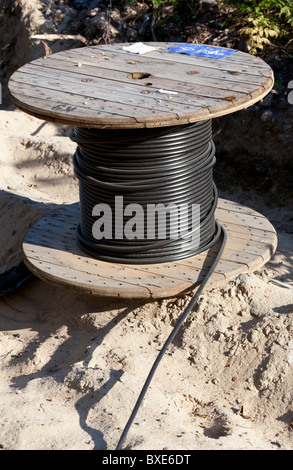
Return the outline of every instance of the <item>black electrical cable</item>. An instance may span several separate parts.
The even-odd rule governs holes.
[[[155,361],[149,373],[135,405],[128,421],[122,433],[116,448],[115,450],[120,450],[124,442],[130,428],[137,413],[148,388],[153,377],[161,360],[167,349],[177,334],[180,328],[196,303],[203,290],[208,282],[210,277],[214,271],[220,259],[226,244],[227,236],[225,229],[219,225],[222,239],[220,247],[216,257],[205,278],[190,302],[181,315],[171,333],[167,339]]]
[[[152,366],[132,412],[119,440],[116,450],[120,450],[123,444],[161,359],[195,304],[219,262],[226,243],[227,235],[225,229],[214,219],[218,196],[216,187],[213,181],[212,172],[215,161],[215,147],[212,141],[211,120],[188,125],[157,129],[144,129],[132,131],[84,129],[75,128],[73,139],[78,145],[74,158],[75,175],[80,179],[80,198],[81,220],[76,232],[77,242],[82,249],[93,257],[107,261],[135,264],[166,262],[189,257],[207,250],[221,240],[220,247],[213,263],[196,293],[181,315]],[[144,208],[151,204],[179,205],[186,204],[190,206],[198,204],[200,208],[200,224],[193,228],[190,219],[190,213],[186,213],[180,218],[181,230],[185,235],[173,239],[171,233],[178,220],[169,218],[167,225],[169,236],[162,239],[149,239],[144,228],[144,237],[136,239],[115,239],[115,237],[97,241],[93,238],[93,226],[95,219],[92,214],[96,204],[107,204],[111,209],[115,209],[115,199],[117,195],[125,197],[124,205],[135,203]],[[198,230],[201,242],[193,244],[189,240]],[[140,223],[145,222],[144,213],[136,219]],[[153,221],[156,236],[159,232],[158,227]],[[116,220],[119,230],[122,223]]]
[[[219,231],[215,223],[214,214],[218,198],[212,175],[215,162],[215,147],[212,141],[211,119],[197,123],[158,129],[118,130],[104,130],[75,128],[73,140],[79,144],[74,157],[75,174],[80,179],[80,197],[81,219],[76,232],[77,242],[82,249],[93,257],[106,261],[138,264],[168,262],[193,256],[215,244],[219,236]],[[136,216],[136,223],[142,224],[144,233],[142,237],[129,239],[125,236],[118,240],[111,232],[111,238],[98,240],[93,237],[93,226],[97,219],[92,212],[96,204],[107,204],[111,210],[111,215],[115,210],[116,196],[123,196],[124,208],[133,203],[141,205],[144,214]],[[156,237],[149,238],[147,234],[148,224],[147,215],[148,207],[160,204],[166,207],[180,207],[185,203],[190,208],[197,204],[200,208],[200,226],[192,227],[190,210],[180,217],[180,234],[174,238],[174,227],[178,225],[179,218],[166,214],[166,237],[159,239],[159,226],[151,226]],[[124,228],[116,225],[116,230]],[[200,230],[198,237],[193,237]]]

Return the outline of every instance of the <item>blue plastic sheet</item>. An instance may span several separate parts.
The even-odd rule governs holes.
[[[237,50],[225,48],[193,44],[189,43],[183,43],[169,48],[166,50],[172,52],[198,56],[210,58],[215,59],[221,59],[225,57],[229,56],[238,52]]]

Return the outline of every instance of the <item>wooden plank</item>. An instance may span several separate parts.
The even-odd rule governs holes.
[[[39,256],[40,247],[54,249],[58,244],[59,250],[70,249],[70,253],[76,254],[79,258],[79,270],[88,270],[87,263],[93,263],[92,259],[83,252],[78,246],[75,241],[75,228],[77,223],[73,224],[70,229],[64,230],[64,218],[60,218],[52,223],[47,218],[42,218],[39,222],[35,224],[26,237],[26,243],[32,245],[29,249],[32,257],[34,252],[34,245],[38,245],[38,254]],[[239,264],[244,264],[248,266],[248,261],[254,259],[256,253],[249,253],[246,245],[242,250],[239,250],[239,241],[235,248],[231,249],[231,243],[228,244],[229,248],[225,248],[222,259],[228,262],[232,261]],[[152,272],[152,270],[160,270],[160,273],[172,278],[180,279],[180,272],[176,271],[176,276],[171,275],[174,264],[160,264],[153,267],[143,267],[135,268],[129,267],[129,272],[133,269],[137,271],[145,271]],[[204,255],[204,258],[210,266],[218,249],[214,248]],[[197,270],[200,270],[204,267],[200,264]],[[201,260],[200,255],[197,259]]]
[[[138,61],[141,63],[148,63],[149,59],[156,59],[162,62],[170,61],[174,64],[185,64],[191,67],[197,67],[208,73],[214,70],[222,70],[235,77],[235,76],[240,75],[240,79],[244,79],[246,75],[260,77],[272,77],[272,71],[268,65],[261,68],[258,62],[256,67],[251,67],[243,66],[237,63],[225,62],[213,59],[207,59],[197,56],[192,56],[185,54],[181,54],[169,52],[168,54],[163,54],[154,50],[146,55],[136,56]],[[135,61],[134,54],[119,50],[119,48],[113,50],[113,47],[106,45],[101,46],[84,47],[80,48],[79,51],[81,57],[93,58],[97,61],[105,62],[106,61],[117,56],[117,51],[129,61]],[[100,54],[102,50],[107,52],[103,52],[104,55]],[[67,54],[71,54],[69,50]]]
[[[216,210],[216,216],[219,221],[227,230],[231,237],[227,246],[233,248],[237,254],[241,243],[242,249],[247,253],[259,254],[265,249],[261,242],[265,241],[265,245],[270,244],[275,245],[277,238],[274,229],[269,220],[259,213],[245,206],[237,204],[232,201],[226,200],[219,198],[218,203],[218,207]],[[61,208],[53,215],[49,219],[45,217],[39,220],[30,231],[33,233],[35,229],[42,230],[46,233],[48,229],[56,234],[72,237],[79,220],[79,209],[77,205]],[[252,216],[254,221],[254,216],[263,220],[264,224],[264,228],[250,227],[246,224],[246,219],[244,226],[242,223],[234,224],[230,221],[227,224],[226,214],[228,218],[231,212],[235,211],[238,207],[240,217],[244,213]],[[219,208],[226,208],[222,212],[222,217],[218,217]],[[66,227],[70,221],[70,229],[64,232],[64,223]],[[245,240],[245,244],[238,241],[238,238]],[[215,251],[212,248],[210,252]],[[237,245],[234,247],[233,243]]]
[[[133,286],[138,286],[153,290],[156,288],[161,289],[167,285],[172,288],[174,284],[182,283],[182,288],[190,288],[201,280],[207,272],[207,269],[194,268],[192,272],[192,277],[188,277],[185,267],[180,265],[170,265],[166,264],[135,267],[131,265],[122,265],[118,263],[115,266],[115,274],[109,263],[94,260],[81,253],[81,257],[75,253],[75,246],[69,253],[69,245],[56,248],[54,246],[38,244],[38,248],[36,253],[37,236],[33,245],[29,240],[25,240],[24,245],[26,256],[37,262],[45,263],[55,271],[61,266],[66,266],[75,272],[75,278],[81,276],[86,277],[93,276],[96,283],[100,279],[112,280],[118,283],[124,283]],[[219,280],[223,280],[223,276],[215,272],[215,277]],[[57,237],[53,238],[57,243]],[[62,251],[62,255],[60,257],[60,251]],[[70,248],[73,248],[71,243]]]
[[[72,217],[76,217],[72,211],[68,219],[58,214],[40,219],[30,230],[25,238],[26,253],[30,253],[30,258],[40,259],[48,262],[51,260],[53,264],[62,265],[64,262],[69,264],[73,259],[72,255],[76,255],[74,263],[78,265],[77,270],[87,272],[90,266],[91,273],[98,275],[102,274],[106,275],[109,263],[103,263],[101,272],[101,265],[83,252],[78,246],[75,240],[75,230],[78,220],[72,221]],[[198,279],[196,277],[186,278],[186,275],[182,276],[184,269],[180,271],[180,267],[174,272],[174,265],[165,263],[157,265],[133,267],[132,265],[127,266],[129,282],[134,283],[136,279],[139,279],[139,273],[156,274],[159,268],[160,277],[169,278],[171,283],[174,280],[182,280],[194,282]],[[117,263],[115,272],[124,271],[126,266]],[[63,260],[60,261],[59,256],[60,250],[62,253]],[[200,270],[196,268],[195,275],[197,270],[199,275]],[[204,269],[204,274],[208,270]],[[68,220],[71,222],[68,226]]]
[[[79,55],[80,67],[89,66],[100,68],[105,68],[110,70],[121,71],[128,73],[135,71],[154,74],[154,76],[164,78],[174,78],[174,65],[176,68],[176,75],[178,79],[190,83],[204,83],[206,79],[212,78],[217,80],[217,86],[219,89],[224,81],[228,89],[235,84],[243,83],[245,85],[260,85],[266,82],[266,80],[272,76],[272,73],[265,75],[261,73],[257,74],[251,74],[227,71],[220,64],[218,67],[196,66],[193,64],[175,60],[163,56],[159,57],[147,57],[143,56],[138,59],[136,65],[131,65],[129,56],[114,54],[107,55],[107,60],[98,59],[85,50],[81,49]],[[67,63],[72,63],[76,65],[76,55],[69,50],[67,54]],[[64,62],[64,59],[56,55],[54,59]],[[162,57],[164,57],[163,64],[162,68]],[[52,62],[48,59],[48,65]],[[236,91],[244,91],[242,89]],[[171,76],[168,75],[171,71]]]
[[[86,109],[89,115],[100,117],[99,114],[101,112],[108,115],[124,116],[126,110],[119,101],[117,102],[104,99],[102,92],[93,91],[86,95],[79,95],[72,85],[72,91],[69,92],[70,87],[62,85],[46,83],[46,81],[42,86],[39,82],[38,78],[27,78],[27,74],[22,74],[17,78],[17,82],[13,81],[14,87],[18,92],[27,93],[31,90],[33,84],[35,92],[40,99],[51,101],[52,99],[52,95],[49,91],[54,91],[54,98],[60,102],[66,102],[67,108],[69,113],[78,112],[79,106],[82,109]],[[154,114],[161,116],[162,110],[149,107],[145,107],[141,108],[140,103],[137,105],[129,103],[127,108],[128,116],[137,119],[142,115],[144,120],[154,119]],[[168,110],[169,114],[173,113],[172,118],[176,119],[176,112],[175,107],[170,106]],[[56,112],[56,106],[52,109]],[[134,99],[132,103],[136,103]]]
[[[30,64],[22,69],[22,74],[28,73],[33,76],[38,77],[45,77],[53,79],[56,87],[60,88],[60,80],[68,85],[68,82],[75,82],[79,90],[82,80],[89,81],[86,86],[86,90],[80,92],[83,96],[92,95],[92,90],[101,92],[103,97],[109,96],[109,102],[114,93],[116,98],[122,103],[126,105],[125,100],[135,102],[140,105],[142,96],[145,100],[142,103],[146,105],[159,107],[165,113],[167,110],[164,105],[176,106],[176,110],[179,115],[184,114],[185,123],[188,116],[199,120],[203,118],[201,112],[204,108],[209,111],[209,115],[213,116],[215,111],[222,114],[232,112],[233,108],[238,109],[239,105],[247,102],[247,94],[240,92],[233,92],[233,96],[230,91],[204,86],[194,86],[187,83],[181,83],[176,80],[165,80],[152,77],[152,83],[146,87],[143,83],[137,83],[140,81],[130,81],[126,79],[117,83],[94,75],[83,70],[72,73],[72,71],[60,71],[58,67],[51,70],[48,66],[44,71],[43,67],[30,66]],[[176,96],[166,94],[158,93],[161,85],[166,89],[176,93]],[[71,89],[71,84],[65,90]],[[30,82],[29,76],[26,83]]]
[[[253,237],[255,242],[258,238],[261,243],[261,239],[273,238],[275,232],[266,230],[258,229],[255,227],[250,227],[239,224],[235,224],[230,221],[227,221],[222,218],[221,219],[217,219],[229,232],[229,233],[233,234],[233,237],[246,239],[248,240]]]
[[[170,53],[165,55],[158,52],[151,52],[146,55],[141,55],[136,61],[127,54],[117,54],[117,52],[109,52],[104,56],[97,55],[94,50],[87,48],[82,48],[78,51],[81,65],[95,65],[110,68],[113,61],[115,70],[124,70],[126,65],[128,70],[142,68],[147,72],[149,66],[155,67],[162,71],[162,63],[165,68],[173,70],[176,66],[176,74],[181,72],[186,73],[191,72],[198,72],[195,74],[191,73],[188,78],[197,75],[197,77],[216,77],[220,80],[224,80],[244,83],[259,84],[263,83],[264,78],[272,78],[273,74],[272,70],[268,67],[260,72],[257,68],[249,69],[236,65],[227,68],[227,63],[206,62],[196,60],[196,56],[192,56]],[[67,60],[72,60],[76,62],[76,55],[69,50],[66,55]]]
[[[110,119],[103,117],[103,113],[99,113],[100,120],[96,115],[94,118],[89,117],[86,108],[79,107],[79,115],[66,114],[66,110],[68,113],[68,105],[58,101],[55,103],[59,111],[54,113],[51,109],[47,111],[48,105],[47,100],[41,99],[34,99],[34,105],[22,102],[23,95],[20,93],[14,93],[13,97],[10,93],[10,100],[21,110],[30,115],[49,122],[71,126],[90,128],[113,129],[128,129],[146,127],[146,124],[138,124],[136,120],[126,116],[121,119],[121,116],[114,118],[112,114]],[[166,124],[158,122],[158,126],[163,126]],[[38,111],[43,108],[43,112]]]
[[[113,99],[116,98],[125,104],[126,100],[131,102],[135,100],[135,105],[146,106],[156,106],[163,110],[167,110],[176,104],[176,109],[184,111],[189,108],[205,108],[213,106],[219,108],[224,105],[230,103],[230,107],[234,105],[234,101],[240,102],[247,99],[245,94],[237,92],[234,94],[235,99],[231,100],[227,100],[228,91],[220,90],[212,93],[213,88],[195,87],[181,88],[172,82],[171,87],[171,91],[178,90],[176,95],[159,93],[159,90],[154,83],[149,83],[145,85],[136,81],[128,82],[119,82],[119,85],[110,81],[85,74],[74,74],[63,70],[46,68],[44,72],[42,67],[28,66],[17,76],[26,78],[26,83],[30,83],[31,76],[35,80],[39,77],[43,78],[42,83],[44,83],[44,79],[53,80],[56,87],[60,90],[60,86],[66,85],[66,91],[72,83],[78,90],[78,94],[85,96],[89,96],[98,97],[97,92],[103,93],[103,97],[108,96]],[[82,81],[87,81],[86,90],[81,90]]]
[[[100,98],[96,99],[90,96],[79,95],[71,93],[69,85],[66,91],[58,92],[58,85],[44,85],[44,87],[40,87],[34,84],[40,82],[37,78],[29,83],[20,75],[15,79],[11,80],[9,89],[12,101],[20,108],[40,118],[44,118],[53,119],[59,122],[78,126],[80,124],[87,123],[92,127],[100,127],[104,126],[118,128],[143,127],[153,123],[155,127],[198,121],[237,111],[238,107],[235,106],[234,102],[222,101],[211,100],[211,107],[208,100],[205,107],[190,103],[182,112],[176,98],[176,102],[172,101],[174,108],[172,114],[171,110],[167,111],[160,109],[149,109],[138,106],[124,106],[119,103]],[[40,108],[43,114],[38,113]],[[212,109],[217,108],[217,112]],[[124,113],[129,113],[126,117]]]
[[[9,82],[9,91],[12,101],[21,109],[40,118],[71,125],[82,125],[90,127],[125,128],[157,127],[188,123],[225,115],[251,105],[265,96],[273,85],[273,76],[270,68],[262,61],[258,61],[246,54],[242,55],[245,64],[235,64],[236,70],[231,70],[232,61],[213,61],[187,57],[164,52],[165,43],[161,43],[161,51],[138,57],[140,63],[134,66],[128,63],[134,55],[121,50],[123,45],[116,44],[111,46],[83,48],[60,52],[32,62],[22,67],[14,73]],[[151,77],[140,80],[131,79],[132,71],[150,74]],[[156,94],[160,89],[170,90],[169,95]],[[259,63],[259,69],[254,65]],[[103,53],[111,57],[104,57]]]
[[[26,237],[26,243],[30,243],[32,247],[30,250],[33,254],[33,245],[43,246],[49,248],[54,248],[56,245],[56,241],[65,248],[71,246],[71,252],[86,259],[87,264],[91,258],[89,257],[85,257],[85,253],[81,250],[75,242],[75,229],[78,221],[72,223],[72,225],[68,228],[66,222],[69,222],[63,217],[59,217],[57,220],[51,221],[52,219],[43,218],[30,229],[29,233]],[[246,264],[248,260],[254,259],[256,254],[261,256],[264,250],[264,246],[260,244],[256,245],[250,242],[243,245],[242,242],[237,241],[237,236],[235,241],[232,237],[229,241],[228,244],[223,253],[222,259],[230,261],[229,260]],[[209,251],[207,257],[213,259],[217,249],[213,247]],[[246,261],[241,261],[242,259]]]
[[[233,55],[220,59],[214,59],[197,56],[189,56],[186,54],[176,54],[171,52],[167,52],[167,48],[179,45],[182,43],[170,42],[146,42],[145,44],[149,45],[153,47],[158,47],[161,49],[158,51],[154,51],[147,53],[146,57],[153,54],[161,54],[162,56],[169,55],[174,55],[184,57],[186,61],[188,57],[192,57],[196,60],[203,62],[201,63],[209,64],[212,62],[216,64],[232,64],[230,63],[240,64],[245,67],[255,67],[268,70],[266,69],[271,68],[263,60],[258,57],[239,51]],[[116,43],[111,45],[107,44],[96,46],[89,46],[89,49],[98,49],[103,51],[118,52],[122,54],[126,54],[131,55],[134,57],[143,57],[141,55],[130,53],[122,49],[125,46],[131,45],[131,43],[124,43],[122,44]],[[218,46],[212,46],[217,48],[222,49],[222,47]],[[83,50],[86,48],[82,47],[78,50]]]
[[[268,246],[275,245],[277,238],[275,233],[268,231],[264,231],[253,229],[251,229],[249,234],[248,234],[241,230],[241,225],[234,226],[229,222],[221,221],[221,223],[227,231],[229,236],[236,240],[240,239],[249,243],[250,243]]]
[[[134,92],[136,87],[140,89],[144,89],[147,82],[148,89],[157,90],[163,86],[165,89],[187,94],[189,98],[195,99],[210,98],[219,100],[223,99],[226,100],[232,94],[226,89],[209,87],[204,84],[195,86],[187,82],[178,81],[177,78],[168,79],[152,77],[151,84],[149,80],[130,80],[124,76],[124,79],[120,78],[115,84],[115,80],[98,76],[96,70],[82,67],[73,69],[74,71],[70,68],[65,70],[62,64],[49,62],[45,68],[42,63],[34,63],[24,65],[18,72],[29,73],[38,76],[48,76],[54,78],[54,73],[61,78],[63,74],[66,77],[70,77],[74,80],[78,81],[83,79],[86,80],[94,79],[101,86],[108,91],[112,91],[117,87],[121,88],[132,93]],[[242,90],[234,91],[233,94],[238,103],[247,98],[247,93]],[[163,94],[159,96],[163,99]]]
[[[118,263],[107,263],[90,257],[79,248],[75,241],[75,228],[78,222],[79,216],[78,205],[62,208],[54,213],[39,220],[27,233],[23,245],[23,250],[25,262],[34,273],[43,279],[58,285],[66,286],[95,295],[118,296],[128,298],[162,298],[182,294],[200,284],[205,277],[217,253],[217,246],[196,256],[175,262],[146,265],[130,265]],[[223,209],[222,217],[227,228],[228,236],[227,244],[220,261],[209,281],[209,285],[213,286],[243,272],[250,272],[261,267],[265,262],[269,260],[276,248],[277,238],[275,232],[270,229],[270,223],[265,219],[266,227],[271,230],[263,230],[256,227],[248,228],[243,220],[243,212],[240,211],[239,221],[244,224],[240,230],[241,225],[235,224],[239,231],[234,232],[234,225],[225,220]],[[235,204],[220,200],[220,204],[227,207],[226,213],[229,217],[229,208],[235,208]],[[244,212],[249,212],[248,216],[253,218],[250,208],[243,208]]]
[[[62,266],[58,267],[58,276],[56,276],[56,270],[52,270],[52,263],[48,263],[30,258],[26,258],[25,263],[32,272],[43,280],[56,285],[67,287],[70,285],[70,288],[90,294],[95,294],[97,286],[99,287],[99,295],[109,295],[109,290],[111,290],[112,295],[119,297],[122,290],[123,292],[123,298],[132,298],[135,286],[132,285],[126,282],[120,282],[115,279],[99,278],[93,279],[93,276],[77,276],[76,271],[66,266]],[[140,297],[145,298],[151,297],[151,293],[147,287],[140,286],[136,286],[136,291],[139,291]]]
[[[142,123],[161,120],[162,121],[175,122],[180,120],[175,111],[164,116],[160,110],[153,109],[143,110],[139,107],[129,105],[128,110],[128,116],[124,117],[123,113],[125,110],[119,103],[111,102],[102,99],[98,101],[91,97],[86,97],[59,91],[55,88],[53,98],[47,87],[42,87],[35,85],[34,89],[37,96],[32,101],[35,105],[27,104],[28,108],[32,111],[37,110],[38,106],[42,106],[43,112],[46,112],[53,117],[57,118],[66,113],[68,117],[68,121],[74,122],[82,119],[86,122],[100,123],[101,125],[112,124],[132,124],[136,127],[141,117]],[[32,93],[32,85],[24,83],[17,83],[17,92],[14,90],[14,98],[20,98],[25,93],[28,98],[28,93]],[[201,113],[202,118],[209,116],[208,110],[202,110]]]
[[[145,79],[150,82],[152,78],[174,80],[174,65],[170,62],[164,62],[164,67],[162,67],[162,63],[158,61],[154,66],[151,62],[145,66],[140,64],[136,66],[135,70],[128,64],[118,60],[106,61],[102,63],[96,64],[94,59],[85,61],[78,57],[78,59],[67,57],[67,60],[64,64],[64,59],[57,55],[48,56],[47,61],[50,67],[56,66],[63,69],[73,71],[73,68],[77,69],[81,68],[85,71],[90,71],[93,75],[111,80],[121,81],[128,80],[128,74],[134,72],[139,72],[147,74],[151,74],[152,77]],[[224,72],[217,70],[210,76],[205,76],[202,74],[186,75],[190,68],[185,65],[185,71],[183,66],[181,70],[176,67],[176,80],[183,84],[186,83],[196,85],[203,85],[215,88],[228,90],[231,94],[235,91],[249,93],[259,88],[265,89],[268,79],[264,77],[257,77],[252,81],[244,80],[241,84],[241,81],[233,79],[230,75]],[[81,67],[77,66],[81,63]]]
[[[101,270],[101,265],[83,252],[78,246],[75,240],[75,229],[77,221],[72,224],[69,229],[64,217],[59,217],[57,221],[54,217],[45,218],[40,219],[31,229],[25,238],[26,253],[29,253],[31,258],[41,259],[47,262],[52,261],[52,264],[62,264],[67,261],[68,265],[73,258],[73,254],[78,260],[77,262],[75,258],[75,264],[79,264],[77,270],[87,272],[90,264],[92,273],[97,275],[106,274],[109,263],[104,263]],[[159,265],[154,264],[150,266],[137,266],[127,265],[129,282],[134,283],[137,278],[139,279],[139,273],[156,274],[160,271],[160,277],[170,278],[170,282],[173,280],[186,280],[192,282],[196,282],[198,277],[186,278],[185,269],[180,267],[174,272],[174,264],[164,263]],[[125,271],[125,266],[117,263],[115,273],[121,270]],[[195,274],[203,270],[203,274],[208,271],[201,266],[195,269]],[[57,256],[61,250],[63,258],[61,262]],[[215,258],[211,255],[211,262]],[[68,249],[69,253],[65,253]],[[50,258],[52,252],[53,256]]]
[[[102,104],[100,107],[95,107],[94,100],[89,100],[88,104],[85,103],[85,98],[74,95],[74,101],[72,95],[69,93],[55,91],[54,96],[45,88],[34,86],[35,94],[33,97],[33,89],[31,85],[27,85],[24,83],[19,83],[13,82],[13,94],[15,103],[25,107],[32,112],[38,113],[38,109],[42,109],[44,113],[48,114],[48,117],[66,116],[68,121],[83,121],[87,122],[93,120],[94,122],[103,121],[106,125],[108,121],[113,122],[113,121],[127,123],[136,123],[136,118],[123,115],[118,113],[118,108],[114,119],[113,113],[105,111]]]
[[[71,101],[75,104],[75,95],[82,96],[84,101],[90,98],[95,98],[96,103],[101,102],[108,105],[110,110],[118,103],[128,106],[142,107],[142,112],[147,112],[151,109],[156,109],[159,111],[171,113],[188,112],[194,114],[195,108],[204,109],[208,107],[205,99],[197,99],[196,104],[191,104],[191,101],[187,94],[181,93],[179,98],[175,97],[170,98],[163,94],[156,93],[149,87],[131,87],[126,85],[126,91],[121,87],[117,90],[105,89],[98,79],[92,79],[92,83],[87,83],[87,90],[80,90],[82,79],[77,79],[70,74],[66,75],[63,71],[62,75],[58,73],[55,75],[47,72],[44,74],[40,72],[41,78],[41,83],[38,74],[23,72],[19,74],[16,81],[28,85],[34,85],[47,89],[61,91],[67,93],[71,88]],[[219,106],[228,106],[225,102],[215,99],[210,103]],[[52,86],[52,79],[54,79],[54,83]],[[128,111],[125,108],[124,112]]]
[[[232,271],[236,277],[236,275],[245,272],[248,268],[248,264],[241,259],[236,262],[229,259],[229,260],[221,258],[214,272],[219,274],[223,274],[226,278],[227,273],[229,275]],[[195,268],[200,270],[204,268],[208,268],[211,267],[215,256],[209,256],[204,253],[196,256],[191,259],[186,259],[178,262],[176,262],[182,266]]]
[[[273,227],[267,223],[267,219],[264,217],[262,218],[258,216],[254,216],[253,214],[246,214],[242,213],[240,214],[234,211],[226,211],[220,208],[217,208],[217,218],[220,220],[224,219],[226,223],[227,222],[231,223],[235,225],[239,225],[257,229],[269,231],[274,232]]]
[[[219,209],[229,210],[231,212],[236,212],[239,214],[244,214],[253,215],[254,217],[258,217],[263,218],[264,216],[256,211],[248,207],[244,206],[241,205],[233,201],[220,198],[219,198],[217,207],[217,211]]]

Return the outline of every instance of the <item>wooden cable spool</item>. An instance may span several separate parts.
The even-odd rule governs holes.
[[[157,49],[142,55],[129,53],[123,49],[125,44],[105,45],[68,50],[39,59],[25,65],[13,74],[9,82],[10,98],[20,109],[41,119],[83,128],[108,129],[134,129],[157,128],[197,122],[235,112],[249,106],[263,98],[272,88],[274,81],[273,72],[267,64],[258,58],[239,51],[221,60],[168,52],[168,48],[177,43],[149,43]],[[53,283],[67,286],[97,295],[128,297],[143,297],[160,298],[184,293],[200,283],[216,247],[191,258],[172,263],[159,263],[151,266],[112,264],[91,258],[76,245],[74,231],[79,220],[78,207],[64,207],[55,214],[41,220],[28,231],[23,244],[24,263],[39,277]],[[220,200],[216,212],[217,219],[226,228],[228,235],[227,245],[217,269],[209,280],[211,284],[226,280],[242,272],[258,269],[268,260],[276,248],[277,240],[275,230],[266,218],[253,210],[226,200]]]

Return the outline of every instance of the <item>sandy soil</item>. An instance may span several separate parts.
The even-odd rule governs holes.
[[[259,272],[241,275],[227,283],[205,291],[162,361],[127,437],[125,447],[132,449],[210,450],[243,449],[293,450],[293,406],[292,402],[293,352],[292,212],[281,207],[267,207],[256,195],[240,192],[224,197],[244,202],[267,215],[278,231],[279,247],[271,261]],[[48,449],[72,450],[114,449],[152,364],[175,322],[192,295],[153,302],[106,299],[80,295],[70,290],[55,287],[33,277],[12,295],[0,298],[0,415],[0,448],[9,450]],[[73,175],[71,160],[74,146],[68,137],[68,129],[40,121],[15,110],[0,112],[1,151],[0,200],[1,243],[0,256],[2,273],[21,260],[21,239],[29,226],[57,205],[78,201],[78,187]]]

